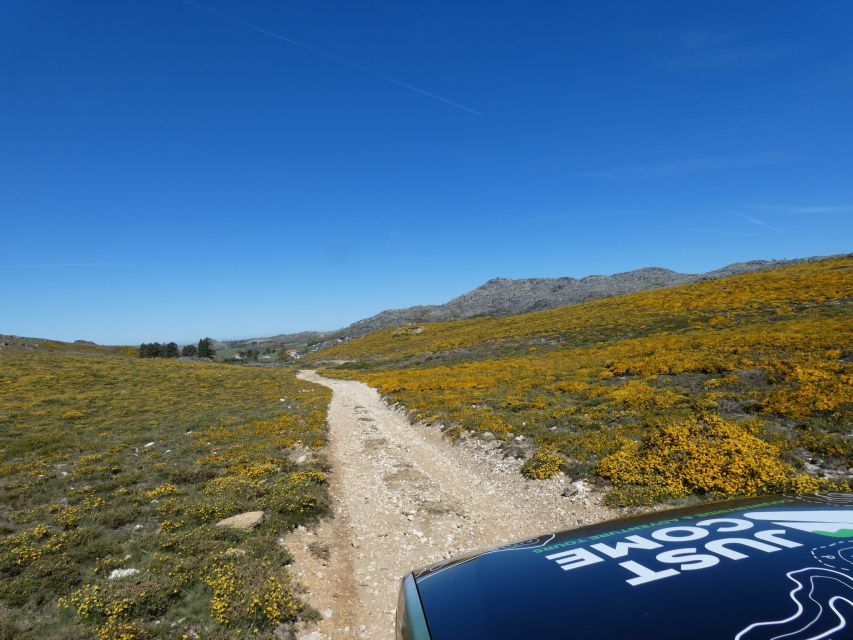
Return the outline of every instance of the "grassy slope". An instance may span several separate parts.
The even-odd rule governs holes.
[[[298,617],[303,609],[282,568],[290,560],[276,540],[283,531],[323,512],[327,501],[320,459],[315,454],[296,465],[297,452],[315,450],[324,444],[327,390],[297,381],[291,371],[128,357],[114,350],[49,342],[43,350],[0,350],[0,638],[178,638],[201,634],[204,638],[270,637],[277,623]],[[212,524],[224,517],[263,508],[268,518],[257,530],[247,532],[213,530]],[[138,568],[139,574],[116,580],[107,577],[116,568]]]
[[[380,331],[313,355],[313,361],[350,360],[330,374],[362,378],[428,421],[439,421],[453,435],[464,429],[492,432],[508,440],[508,434],[522,434],[536,443],[538,451],[525,468],[532,477],[547,476],[561,466],[570,473],[607,477],[617,487],[610,497],[613,504],[627,504],[695,493],[716,495],[845,486],[851,463],[850,423],[853,416],[853,257],[844,257],[673,288],[626,295],[558,309],[496,319],[480,319]]]

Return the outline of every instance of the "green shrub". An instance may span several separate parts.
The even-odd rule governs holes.
[[[604,497],[604,504],[612,508],[640,506],[651,506],[663,500],[668,497],[666,490],[661,487],[653,485],[626,485],[612,488]]]

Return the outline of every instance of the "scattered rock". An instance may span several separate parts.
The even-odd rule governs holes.
[[[264,511],[250,511],[226,518],[214,524],[216,528],[228,528],[245,530],[254,528],[262,523],[264,518]]]
[[[139,573],[139,570],[135,568],[128,568],[124,569],[115,569],[109,574],[108,579],[111,580],[119,579],[134,575]]]
[[[246,555],[246,550],[241,548],[237,548],[231,547],[226,550],[223,554],[224,557],[228,558],[241,557]]]
[[[576,489],[577,493],[581,494],[585,494],[589,493],[590,489],[588,484],[583,480],[579,480],[572,483],[572,486]]]

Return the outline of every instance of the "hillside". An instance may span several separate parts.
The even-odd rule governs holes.
[[[325,389],[296,380],[291,370],[138,358],[135,349],[110,348],[84,343],[69,343],[3,336],[0,351],[0,638],[102,639],[271,637],[279,624],[300,618],[307,612],[285,569],[291,557],[278,541],[281,534],[326,512],[328,503],[320,448],[325,442],[325,409],[330,395]],[[253,510],[264,510],[264,521],[252,531],[241,531],[214,527],[220,519]]]
[[[87,340],[79,340],[72,342],[64,342],[55,340],[0,334],[0,350],[17,351],[30,351],[59,352],[85,354],[118,355],[137,355],[136,347],[118,346],[103,346]]]
[[[698,494],[716,495],[847,486],[853,463],[849,428],[853,412],[853,256],[844,256],[603,299],[562,308],[500,318],[485,318],[384,329],[315,354],[308,359],[317,365],[345,362],[327,374],[364,380],[429,423],[440,424],[452,438],[467,430],[502,437],[508,453],[532,455],[525,470],[533,477],[546,477],[561,468],[572,476],[584,475],[608,480],[612,485],[611,504],[625,504]]]
[[[424,322],[442,322],[486,316],[504,316],[555,308],[634,292],[667,287],[759,270],[771,269],[790,264],[795,261],[756,261],[737,263],[703,274],[687,274],[657,267],[651,267],[610,275],[591,275],[578,279],[569,277],[517,279],[495,278],[475,289],[440,305],[424,305],[401,309],[384,311],[374,316],[354,323],[338,332],[344,336],[359,336],[377,329]]]
[[[498,317],[554,308],[629,293],[713,279],[755,271],[772,269],[799,262],[813,261],[820,258],[806,258],[797,260],[757,260],[732,264],[704,274],[687,274],[657,267],[651,267],[610,275],[591,275],[578,279],[569,277],[520,279],[496,278],[443,304],[414,306],[409,308],[385,310],[375,315],[355,322],[344,328],[328,332],[311,331],[260,338],[227,341],[227,348],[238,349],[251,347],[282,346],[302,349],[310,345],[325,347],[380,329],[414,323],[442,322],[486,316]]]

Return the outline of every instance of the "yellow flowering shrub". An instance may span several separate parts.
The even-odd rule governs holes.
[[[565,462],[565,458],[557,452],[545,448],[541,448],[534,453],[524,464],[521,469],[521,473],[526,477],[533,479],[546,479],[554,477],[559,472],[561,467]]]
[[[600,459],[597,468],[600,475],[611,480],[617,485],[646,485],[660,487],[670,496],[681,497],[694,493],[705,493],[729,495],[738,494],[752,495],[763,492],[784,488],[793,473],[791,467],[780,460],[778,448],[762,440],[739,425],[708,415],[704,420],[693,420],[655,427],[639,442],[628,441],[620,451]]]
[[[638,411],[645,411],[665,409],[674,405],[681,399],[679,395],[667,389],[657,389],[642,381],[632,380],[620,385],[602,389],[605,395],[613,401],[619,403],[627,409]]]
[[[295,595],[284,572],[279,575],[270,572],[269,562],[264,562],[261,571],[247,570],[246,566],[233,563],[224,563],[213,566],[205,581],[212,590],[211,617],[221,625],[228,626],[237,621],[247,619],[252,620],[263,626],[275,624],[294,619],[304,606]]]
[[[146,498],[151,499],[155,499],[180,493],[180,489],[173,483],[165,483],[145,492]]]

